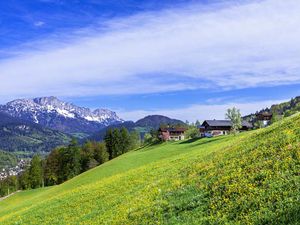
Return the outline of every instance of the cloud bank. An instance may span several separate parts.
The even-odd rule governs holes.
[[[246,1],[246,3],[234,3],[206,8],[200,5],[190,5],[182,9],[171,9],[160,12],[148,12],[122,19],[106,21],[105,26],[91,28],[77,31],[73,36],[58,40],[54,37],[35,43],[29,43],[25,49],[19,49],[16,56],[0,60],[0,99],[41,95],[78,96],[154,93],[207,88],[218,89],[230,89],[300,83],[300,28],[300,4],[293,0],[267,0],[263,1]]]

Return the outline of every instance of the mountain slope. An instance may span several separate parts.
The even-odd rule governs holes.
[[[41,97],[43,98],[25,99],[20,99],[12,101],[4,105],[0,106],[0,112],[4,112],[14,117],[44,126],[48,128],[72,134],[77,133],[85,133],[89,134],[99,130],[104,127],[113,124],[120,123],[123,121],[116,114],[116,113],[106,109],[97,109],[93,111],[87,108],[77,106],[73,104],[61,101],[55,97]]]
[[[0,223],[5,224],[68,224],[82,223],[91,224],[262,224],[297,224],[299,218],[300,172],[300,114],[260,130],[243,133],[239,135],[198,140],[193,142],[185,141],[152,146],[128,153],[81,175],[61,185],[49,188],[22,192],[0,202]]]
[[[158,129],[160,125],[164,124],[165,125],[185,125],[185,123],[181,121],[176,119],[172,119],[168,117],[160,115],[151,115],[144,117],[145,118],[139,120],[135,122],[135,125],[138,127],[149,127],[154,129]]]
[[[4,168],[8,168],[13,167],[17,165],[17,157],[14,155],[10,153],[3,151],[0,150],[0,170],[2,170]]]
[[[37,124],[36,124],[16,118],[14,118],[9,115],[4,113],[0,113],[0,149],[11,152],[48,152],[54,148],[58,146],[68,144],[71,139],[70,136],[60,132],[45,128]]]

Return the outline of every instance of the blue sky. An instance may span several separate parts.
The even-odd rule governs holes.
[[[172,0],[159,1],[147,0],[112,0],[108,1],[50,0],[16,0],[0,2],[0,103],[4,103],[12,99],[54,95],[82,106],[94,108],[104,107],[116,110],[122,118],[135,120],[148,114],[163,114],[180,119],[193,121],[197,119],[218,118],[222,119],[226,108],[233,106],[239,107],[243,114],[254,112],[271,104],[287,100],[300,94],[300,31],[298,27],[300,20],[300,5],[294,0],[283,1],[275,0],[218,1]]]

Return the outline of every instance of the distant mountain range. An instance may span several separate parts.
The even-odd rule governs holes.
[[[166,124],[173,125],[178,124],[185,125],[182,121],[158,115],[148,116],[135,122],[122,120],[116,113],[107,109],[100,109],[92,110],[88,108],[80,107],[70,103],[62,101],[55,97],[40,97],[42,98],[24,99],[19,99],[9,102],[4,105],[0,105],[0,150],[15,152],[23,152],[33,154],[36,152],[43,153],[48,152],[58,146],[68,144],[72,137],[76,137],[83,141],[88,139],[93,140],[102,140],[108,128],[115,128],[126,127],[129,131],[136,130],[141,133],[141,136],[152,129],[157,129],[160,124]]]
[[[116,115],[116,113],[106,109],[97,109],[93,111],[88,108],[80,107],[70,103],[64,102],[55,97],[41,97],[43,98],[25,99],[20,99],[12,101],[0,106],[0,112],[6,113],[14,117],[52,129],[74,135],[82,136],[86,136],[107,126],[124,122],[123,120]]]

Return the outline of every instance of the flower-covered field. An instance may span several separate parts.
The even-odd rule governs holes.
[[[163,144],[149,147],[130,152],[81,175],[59,186],[18,193],[0,203],[0,224],[299,224],[300,218],[300,115],[298,114],[267,128],[240,134],[240,135]]]

